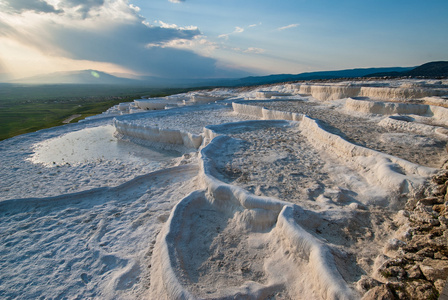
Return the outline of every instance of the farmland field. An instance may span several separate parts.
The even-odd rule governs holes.
[[[63,121],[73,115],[81,115],[70,122],[76,122],[89,116],[100,114],[117,103],[132,101],[143,96],[157,97],[187,91],[187,89],[161,88],[154,88],[135,86],[89,85],[22,85],[0,84],[0,141],[17,135],[55,126],[63,125]]]

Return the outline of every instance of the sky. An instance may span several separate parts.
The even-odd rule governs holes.
[[[417,1],[411,0],[382,0],[370,1],[348,0],[176,0],[0,0],[0,82],[54,72],[92,69],[126,77],[144,76],[155,76],[167,78],[224,78],[287,73],[294,74],[305,72],[373,67],[417,66],[430,61],[448,60],[448,0]]]

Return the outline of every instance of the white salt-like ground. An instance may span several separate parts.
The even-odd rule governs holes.
[[[155,111],[144,113],[127,115],[120,118],[119,120],[123,122],[128,122],[138,126],[148,126],[157,127],[161,129],[182,130],[186,130],[191,133],[196,134],[201,134],[205,126],[209,125],[234,122],[250,118],[243,116],[235,116],[231,106],[219,105],[202,105],[200,106],[192,106],[181,109],[162,110],[154,112]]]
[[[364,275],[373,276],[375,260],[380,257],[395,228],[392,219],[409,196],[419,194],[446,158],[446,127],[444,123],[447,81],[404,80],[310,85],[277,85],[255,89],[219,90],[197,93],[201,100],[230,97],[218,103],[146,112],[130,108],[133,104],[122,104],[119,111],[137,111],[141,113],[116,116],[114,121],[107,112],[99,118],[24,135],[0,142],[0,298],[11,299],[241,299],[356,299],[363,296],[356,283]],[[388,105],[387,101],[418,104],[411,113],[403,113],[409,107]],[[384,106],[390,111],[400,109],[401,113],[386,116]]]
[[[170,164],[169,160],[173,158],[174,153],[162,153],[136,145],[117,140],[113,135],[112,119],[99,122],[74,124],[2,141],[0,150],[2,155],[0,178],[2,184],[0,188],[0,200],[23,198],[56,196],[63,194],[89,190],[93,188],[108,186],[114,186],[124,183],[137,176],[142,175],[161,168]]]
[[[142,162],[149,163],[155,161],[162,161],[167,159],[167,155],[128,143],[119,141],[114,137],[115,127],[112,125],[104,125],[68,133],[55,138],[46,140],[36,144],[33,147],[34,154],[31,156],[30,161],[36,164],[41,164],[48,166],[78,165],[83,163],[120,160],[124,162],[131,162],[138,163]]]
[[[402,129],[389,130],[391,129],[380,125],[384,119],[390,119],[382,115],[376,116],[361,114],[344,109],[344,101],[332,101],[331,106],[309,101],[263,101],[261,102],[251,102],[252,105],[260,106],[274,110],[305,114],[311,118],[318,119],[327,131],[334,133],[355,144],[396,156],[418,164],[435,167],[439,167],[443,163],[444,155],[444,149],[448,135],[444,138],[434,134],[424,135],[407,130],[406,125]]]
[[[1,228],[0,264],[2,271],[0,275],[0,297],[4,299],[109,299],[118,298],[123,299],[146,298],[149,279],[151,251],[157,234],[177,200],[195,189],[195,177],[198,170],[193,166],[184,166],[145,175],[115,188],[105,188],[72,195],[65,195],[49,198],[1,202],[0,206]]]

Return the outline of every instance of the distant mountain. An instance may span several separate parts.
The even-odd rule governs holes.
[[[133,79],[116,76],[103,72],[95,70],[83,70],[79,71],[60,72],[45,74],[11,81],[8,83],[19,84],[36,84],[40,85],[67,84],[78,84],[82,85],[86,84],[103,85],[124,85],[133,86],[156,87],[189,87],[210,86],[218,83],[230,81],[227,79],[203,79],[181,78],[165,78],[150,76],[142,76]]]
[[[48,74],[35,76],[21,79],[13,81],[12,83],[33,84],[101,84],[106,84],[135,85],[140,85],[143,83],[139,80],[131,79],[119,77],[114,76],[104,72],[93,70],[83,70],[81,71],[59,72]]]
[[[406,76],[417,77],[421,76],[428,77],[448,77],[448,62],[444,61],[427,63],[417,67],[397,67],[375,68],[364,68],[330,71],[311,72],[296,74],[279,74],[263,76],[253,76],[236,79],[230,79],[226,78],[218,79],[176,78],[162,78],[150,76],[144,76],[137,79],[131,79],[112,75],[107,73],[94,70],[89,70],[66,72],[61,72],[31,77],[13,81],[10,83],[29,84],[81,84],[128,85],[150,87],[178,87],[187,88],[191,87],[236,86],[244,86],[268,84],[293,81],[325,79],[351,78],[364,77],[385,77],[383,76],[396,77]]]
[[[286,74],[271,75],[254,77],[247,77],[235,80],[231,80],[227,82],[227,85],[238,86],[267,84],[292,81],[327,79],[347,78],[368,77],[403,77],[407,76],[414,77],[428,77],[432,78],[443,77],[448,77],[448,61],[439,61],[437,62],[429,62],[417,67],[402,67],[349,69],[345,70],[301,73],[296,75]]]
[[[439,61],[435,62],[430,62],[422,65],[410,71],[406,72],[408,76],[413,76],[413,77],[417,76],[430,77],[448,77],[448,61]]]
[[[364,77],[408,77],[406,76],[415,77],[426,77],[431,78],[444,77],[448,77],[448,61],[437,61],[435,62],[430,62],[414,68],[410,70],[399,72],[393,71],[395,72],[382,72],[369,74]]]
[[[305,80],[327,79],[348,78],[364,77],[365,76],[373,73],[386,72],[401,72],[408,71],[414,68],[411,67],[409,68],[403,67],[389,67],[387,68],[364,68],[352,69],[333,71],[328,71],[312,72],[302,73],[294,75],[290,74],[283,74],[263,76],[255,76],[247,77],[231,81],[232,85],[254,85],[275,83],[282,82]]]

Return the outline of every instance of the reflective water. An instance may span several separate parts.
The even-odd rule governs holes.
[[[61,136],[43,141],[34,145],[34,153],[29,160],[35,163],[41,163],[48,166],[65,165],[67,164],[74,165],[82,163],[99,162],[106,160],[117,160],[130,162],[148,163],[156,161],[163,161],[168,160],[176,156],[173,152],[166,152],[151,149],[129,142],[118,140],[114,137],[115,127],[110,125],[91,128],[89,128],[65,134]]]

